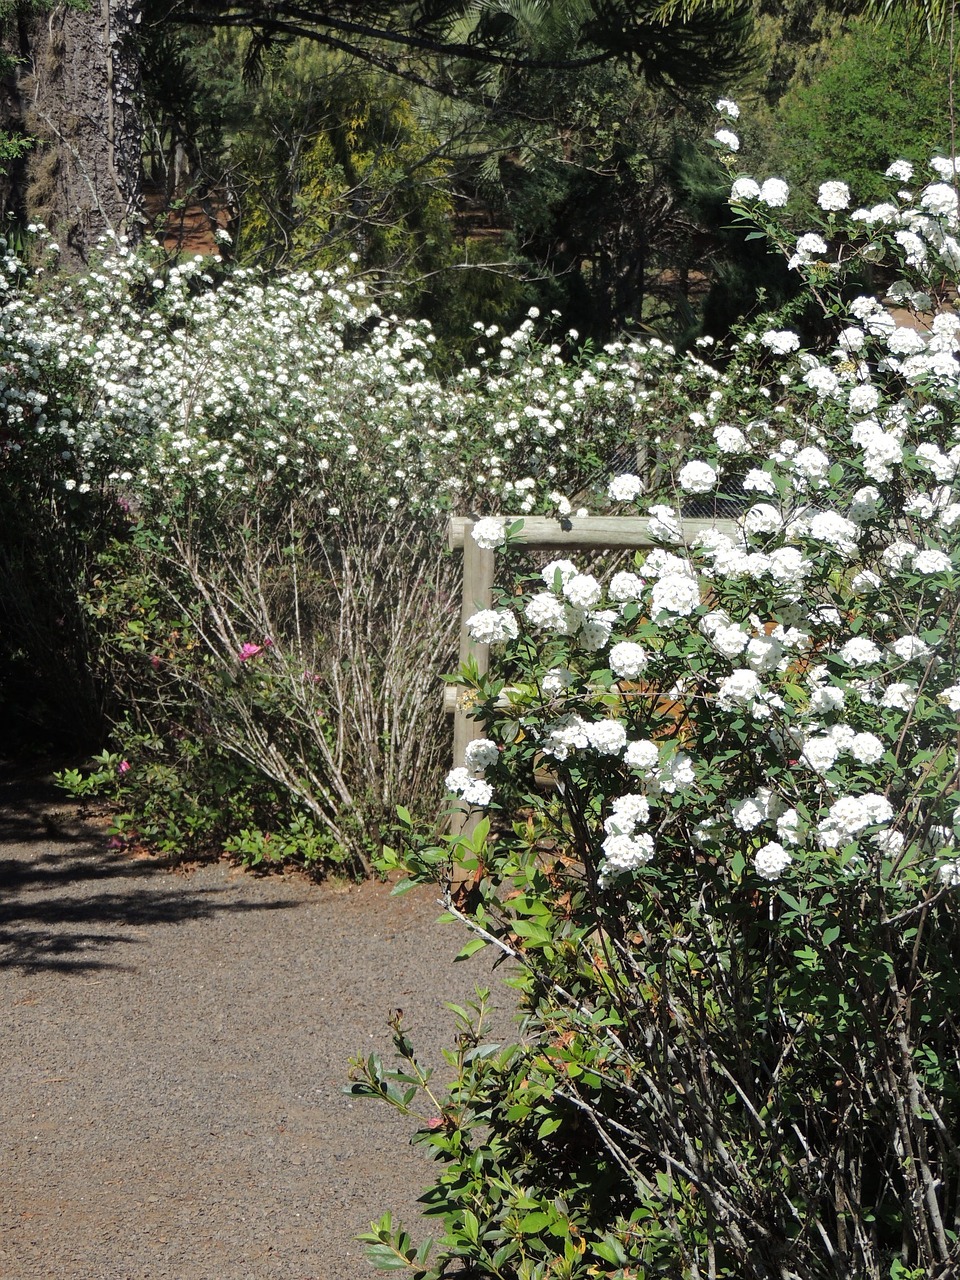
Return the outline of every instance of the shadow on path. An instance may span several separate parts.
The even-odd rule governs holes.
[[[138,937],[124,931],[136,927],[176,924],[222,914],[286,910],[302,905],[295,901],[274,898],[240,901],[226,888],[193,887],[188,879],[171,879],[166,864],[132,858],[128,853],[104,848],[106,842],[69,820],[67,806],[53,784],[0,775],[0,965],[32,972],[43,969],[75,972],[131,968],[109,953],[112,948],[131,946]]]

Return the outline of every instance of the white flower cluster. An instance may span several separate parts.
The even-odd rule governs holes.
[[[875,793],[843,796],[830,805],[827,815],[818,825],[818,838],[823,848],[840,848],[869,827],[886,825],[894,816],[894,809],[885,796]]]
[[[774,881],[779,879],[792,861],[790,853],[778,842],[773,841],[765,844],[754,854],[754,865],[757,872],[764,879]]]
[[[647,798],[640,794],[628,794],[613,800],[610,815],[603,824],[606,836],[602,843],[603,859],[599,869],[599,881],[604,888],[621,876],[651,862],[655,853],[653,837],[647,833],[637,833],[637,827],[646,823],[650,815],[650,807]]]
[[[525,601],[520,622],[549,657],[542,687],[552,700],[530,712],[531,742],[580,788],[587,777],[608,777],[619,800],[605,811],[600,880],[608,885],[652,860],[654,828],[660,867],[665,843],[686,866],[695,847],[722,861],[736,850],[749,873],[771,884],[817,860],[848,876],[910,851],[945,888],[960,883],[959,859],[918,842],[889,797],[928,784],[922,763],[908,777],[903,761],[929,759],[931,727],[960,714],[960,668],[950,636],[960,553],[960,320],[911,274],[935,263],[937,272],[960,272],[948,259],[958,205],[937,181],[880,209],[850,212],[851,193],[844,183],[823,183],[818,202],[844,251],[836,254],[819,232],[798,237],[792,265],[814,268],[821,283],[840,278],[859,235],[871,255],[880,236],[900,265],[886,299],[862,295],[841,306],[832,342],[808,353],[799,333],[772,318],[741,338],[732,362],[710,366],[702,353],[678,358],[671,378],[659,362],[647,388],[659,410],[655,428],[667,441],[665,407],[670,404],[684,449],[662,443],[659,456],[671,479],[652,497],[637,475],[616,475],[607,496],[645,510],[655,548],[609,579],[562,560],[547,567],[543,586]],[[684,503],[719,489],[739,483],[747,501],[738,519],[685,543]],[[731,197],[746,208],[762,205],[764,221],[789,198],[785,183],[735,180]],[[583,641],[584,626],[600,615],[606,620],[596,648]],[[917,315],[916,326],[903,324],[903,311]]]
[[[481,610],[469,617],[465,623],[472,640],[478,644],[491,645],[500,645],[518,637],[519,629],[516,615],[510,610]]]
[[[464,765],[453,769],[446,776],[445,783],[447,790],[457,795],[469,806],[485,807],[491,802],[493,795],[493,786],[485,779],[485,770],[493,765],[499,757],[499,751],[495,742],[485,738],[479,738],[469,743],[465,749],[464,758]]]
[[[36,280],[9,249],[0,264],[0,336],[6,354],[0,374],[0,396],[12,455],[80,496],[110,487],[141,508],[170,506],[171,494],[252,495],[265,488],[310,495],[336,518],[361,491],[366,501],[435,518],[458,502],[518,513],[570,508],[563,489],[581,476],[581,449],[613,447],[636,408],[650,369],[668,357],[662,344],[611,344],[600,356],[571,370],[557,345],[537,343],[533,316],[509,334],[490,326],[480,336],[497,350],[445,383],[430,374],[435,339],[428,325],[385,314],[349,264],[333,272],[300,272],[272,278],[198,257],[170,265],[159,252],[113,240],[99,268],[78,279],[49,273]],[[503,531],[495,518],[474,528],[481,546],[499,546]]]

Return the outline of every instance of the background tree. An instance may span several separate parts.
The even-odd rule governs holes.
[[[737,69],[751,32],[751,9],[744,0],[682,8],[655,0],[525,0],[521,4],[472,0],[420,0],[413,4],[387,0],[317,0],[309,7],[289,0],[267,3],[262,0],[178,0],[169,11],[169,21],[183,25],[238,28],[255,33],[251,58],[276,41],[302,36],[420,84],[457,96],[462,90],[427,58],[460,59],[493,67],[531,67],[569,69],[620,60],[641,68],[654,81],[673,85],[712,85],[727,80]],[[549,56],[516,50],[532,14],[550,18],[559,13],[572,29],[568,45]]]
[[[97,239],[109,230],[139,231],[141,132],[139,113],[140,61],[135,39],[140,20],[140,0],[110,0],[101,6],[10,5],[2,16],[3,43],[7,54],[5,129],[15,136],[29,136],[34,142],[22,169],[13,169],[6,191],[5,207],[25,218],[46,222],[59,240],[65,263],[75,266],[85,261]]]
[[[797,75],[777,106],[768,143],[770,157],[776,156],[784,176],[814,196],[819,183],[841,172],[860,203],[875,203],[887,197],[889,187],[882,173],[894,159],[901,158],[923,164],[950,139],[949,112],[945,88],[949,72],[949,55],[898,18],[880,24],[858,19],[833,41],[815,76]]]

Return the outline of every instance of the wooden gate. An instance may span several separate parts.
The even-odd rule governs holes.
[[[643,517],[588,517],[559,520],[549,517],[505,516],[506,525],[522,524],[512,540],[532,550],[561,552],[645,550],[664,545],[650,536],[650,520]],[[472,658],[481,675],[489,670],[489,646],[474,642],[465,623],[477,610],[492,609],[495,562],[495,551],[481,549],[471,535],[476,520],[465,517],[451,517],[447,526],[448,547],[464,552],[459,659],[461,666]],[[454,767],[462,765],[467,744],[482,735],[481,726],[472,718],[468,691],[459,686],[448,686],[445,692],[445,709],[454,719]],[[734,521],[684,519],[679,522],[681,529],[681,550],[707,529],[733,537],[738,527]],[[460,804],[451,822],[453,834],[469,834],[480,818],[476,811]]]

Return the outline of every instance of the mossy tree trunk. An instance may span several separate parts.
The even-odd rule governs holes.
[[[136,37],[141,15],[141,0],[92,0],[87,9],[59,6],[18,23],[19,62],[8,97],[9,109],[19,113],[21,128],[37,140],[20,175],[13,174],[7,205],[29,219],[45,223],[59,242],[65,265],[73,269],[85,263],[101,237],[109,231],[137,236],[142,226],[140,210],[142,129],[139,116],[140,76]]]

